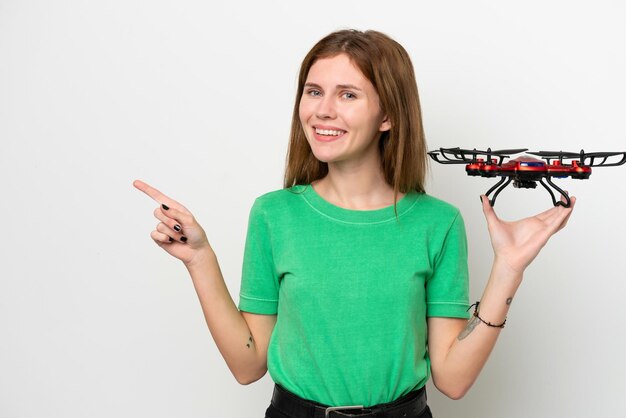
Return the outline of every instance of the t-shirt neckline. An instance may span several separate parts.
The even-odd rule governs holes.
[[[324,216],[341,222],[350,223],[369,224],[386,222],[391,221],[396,219],[396,212],[393,205],[378,209],[370,210],[361,210],[349,209],[338,206],[329,202],[319,195],[315,189],[310,185],[303,185],[301,186],[293,186],[293,190],[301,195],[312,208]],[[410,191],[397,202],[396,207],[398,218],[413,208],[418,199],[421,194],[416,191]]]

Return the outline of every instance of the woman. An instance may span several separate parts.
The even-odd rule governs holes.
[[[150,236],[161,248],[184,262],[192,278],[213,338],[237,381],[245,385],[260,379],[268,369],[277,386],[265,417],[370,416],[430,417],[423,386],[431,374],[436,388],[454,400],[463,396],[474,382],[492,350],[525,270],[551,236],[565,226],[573,208],[554,207],[536,216],[512,223],[500,221],[483,195],[481,199],[495,255],[488,283],[468,322],[467,252],[464,225],[458,209],[425,194],[423,185],[427,161],[418,95],[412,64],[404,48],[381,32],[345,30],[330,34],[316,44],[302,62],[293,117],[284,188],[258,198],[251,210],[238,309],[226,289],[216,258],[201,227],[186,208],[146,184],[136,180],[135,186],[163,205],[154,211],[159,223]]]

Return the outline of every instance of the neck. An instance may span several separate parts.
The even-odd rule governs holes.
[[[373,210],[383,208],[394,204],[394,192],[392,187],[386,182],[383,172],[380,168],[380,161],[376,161],[376,165],[366,164],[348,166],[339,164],[329,164],[329,172],[325,177],[312,183],[317,193],[326,200],[334,205],[348,209],[361,210]],[[404,194],[398,193],[398,201]]]

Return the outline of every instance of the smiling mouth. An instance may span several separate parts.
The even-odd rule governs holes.
[[[342,137],[347,131],[336,129],[323,129],[315,127],[313,129],[315,139],[320,142],[331,142],[336,140]]]
[[[347,131],[340,130],[336,130],[324,129],[314,128],[315,132],[317,135],[330,136],[339,136],[345,133]]]

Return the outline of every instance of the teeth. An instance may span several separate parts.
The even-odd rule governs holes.
[[[315,131],[317,134],[331,136],[338,136],[344,133],[345,133],[345,131],[339,130],[333,130],[321,129],[315,128]]]

